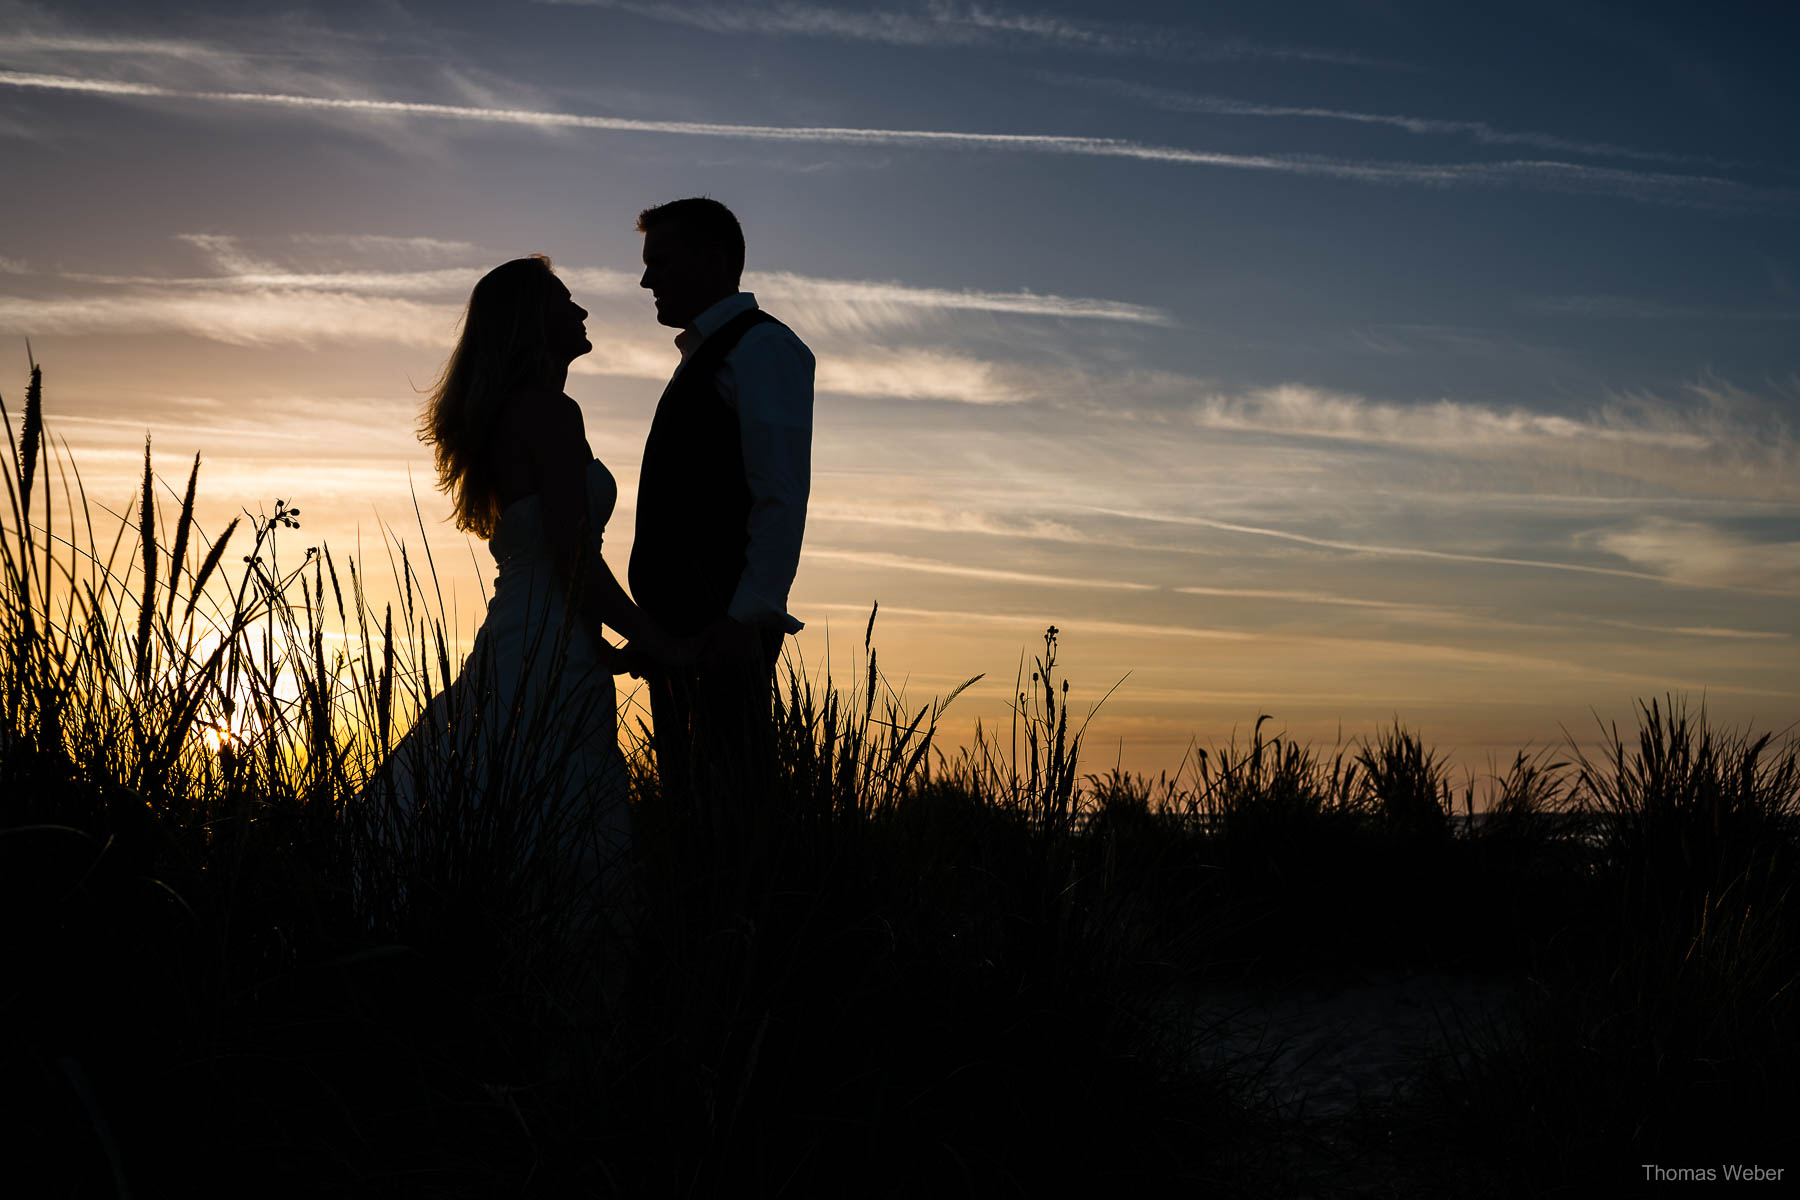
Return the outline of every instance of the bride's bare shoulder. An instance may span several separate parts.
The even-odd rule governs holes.
[[[516,392],[501,410],[501,427],[528,435],[539,430],[564,431],[571,425],[579,429],[583,426],[582,415],[578,404],[564,393],[545,388],[525,388]]]
[[[539,468],[586,451],[585,425],[579,405],[565,394],[547,389],[521,390],[503,410],[498,431],[502,454],[511,451]]]
[[[539,491],[546,471],[557,471],[586,451],[585,429],[579,405],[566,395],[546,389],[520,390],[502,407],[495,425],[491,457],[502,504]]]
[[[546,390],[521,390],[502,408],[495,430],[498,445],[494,448],[503,455],[510,451],[536,458],[555,445],[575,439],[585,440],[585,428],[580,408],[572,399],[563,394]]]

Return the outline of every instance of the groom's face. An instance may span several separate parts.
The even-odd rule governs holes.
[[[644,272],[639,285],[652,291],[659,323],[676,328],[688,328],[697,316],[712,304],[736,291],[735,280],[726,277],[720,253],[690,239],[679,223],[670,222],[652,227],[645,235],[643,252]]]

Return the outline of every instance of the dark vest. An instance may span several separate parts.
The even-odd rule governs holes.
[[[679,635],[695,633],[724,616],[747,563],[748,522],[752,501],[744,466],[740,425],[736,411],[719,397],[715,378],[723,360],[750,328],[764,322],[781,323],[758,308],[733,318],[704,341],[668,385],[659,402],[646,443],[639,481],[635,533],[628,578],[635,603],[668,632]]]

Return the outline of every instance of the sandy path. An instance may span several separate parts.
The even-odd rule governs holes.
[[[1347,1115],[1365,1100],[1382,1101],[1398,1097],[1429,1059],[1446,1054],[1446,1036],[1500,1015],[1518,981],[1438,972],[1391,969],[1344,973],[1272,983],[1208,985],[1191,993],[1186,1013],[1208,1059],[1256,1073],[1259,1086],[1286,1117],[1325,1120]]]

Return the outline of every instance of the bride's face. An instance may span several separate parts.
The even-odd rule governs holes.
[[[590,351],[592,346],[586,335],[585,321],[589,313],[574,301],[566,285],[552,277],[545,338],[546,347],[555,361],[565,364]]]

